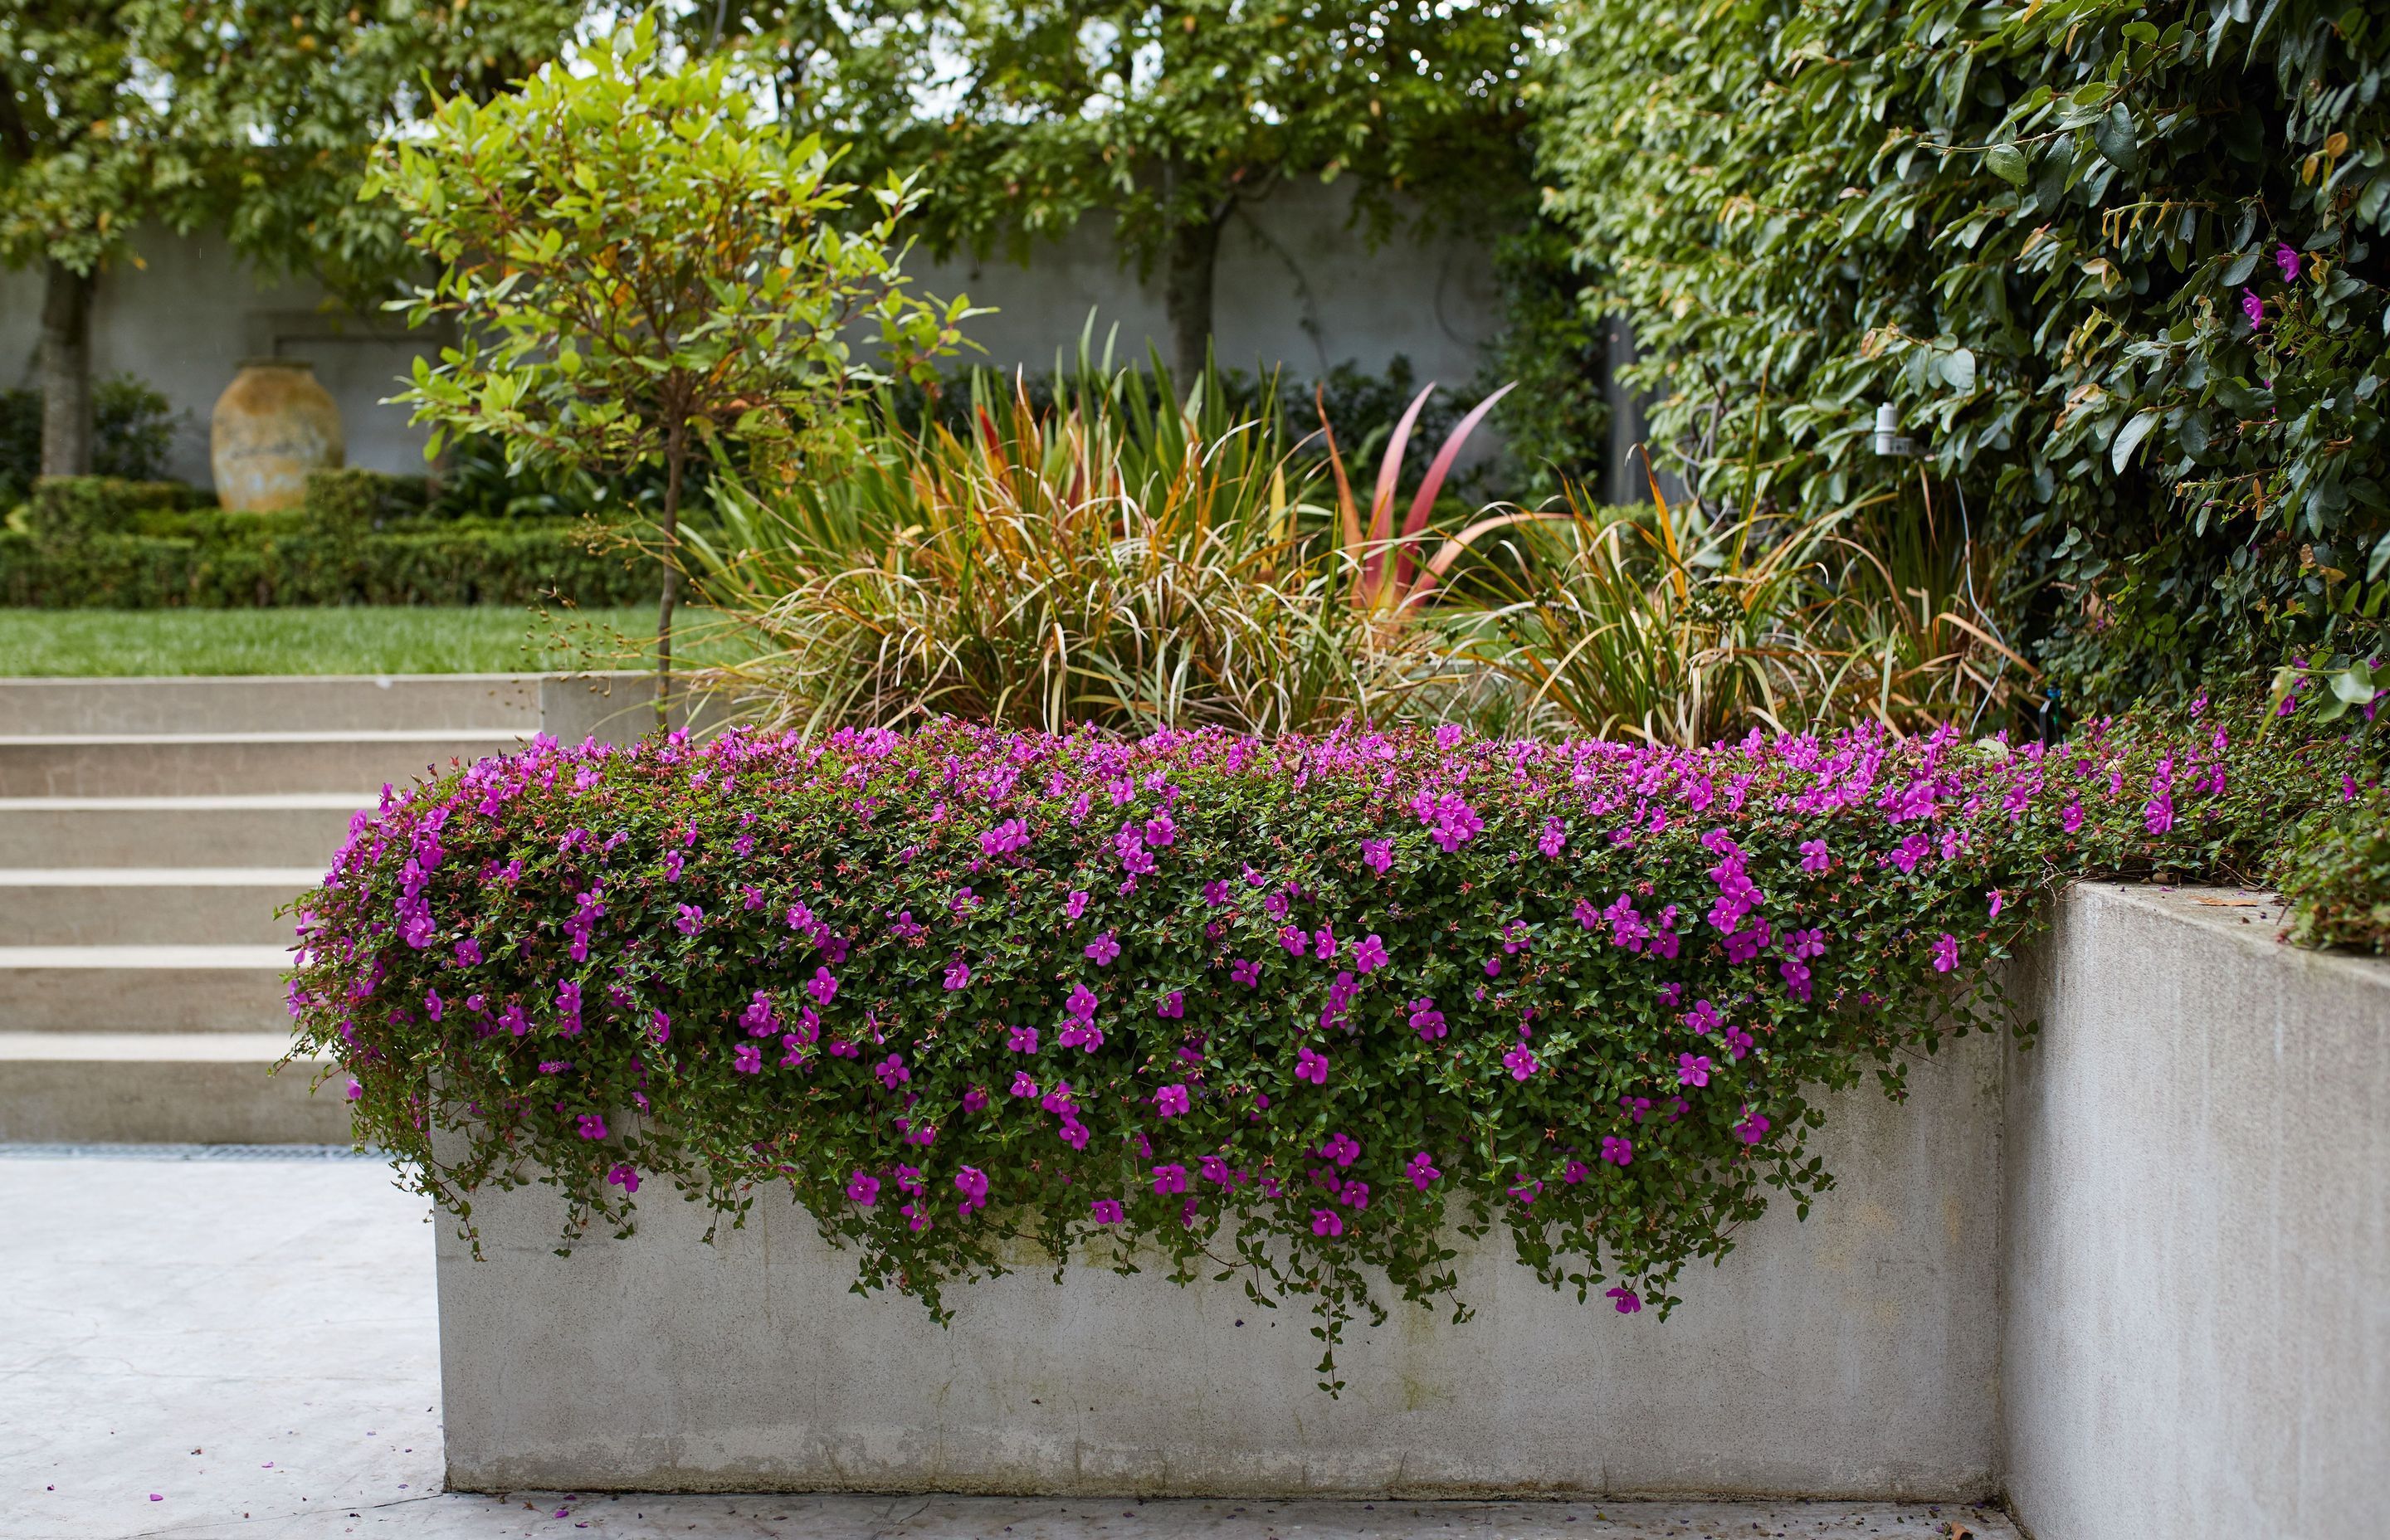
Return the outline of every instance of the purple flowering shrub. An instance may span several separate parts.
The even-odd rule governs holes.
[[[1996,969],[2068,876],[2162,867],[2191,875],[2233,862],[2285,804],[2319,800],[2338,772],[2330,746],[2239,745],[2210,722],[2171,731],[2112,728],[2053,749],[1857,731],[1676,751],[1589,740],[1551,744],[1356,731],[1271,742],[1195,731],[1125,742],[943,725],[907,736],[880,731],[533,750],[462,768],[365,814],[302,915],[290,996],[302,1050],[329,1052],[352,1078],[358,1129],[467,1223],[476,1188],[538,1179],[561,1187],[572,1237],[596,1222],[627,1232],[643,1184],[678,1186],[736,1217],[763,1187],[782,1187],[858,1259],[861,1287],[899,1287],[939,1311],[945,1284],[999,1271],[1022,1237],[1060,1261],[1103,1233],[1167,1256],[1176,1278],[1242,1273],[1256,1301],[1307,1297],[1331,1345],[1376,1267],[1406,1299],[1454,1303],[1448,1222],[1477,1237],[1498,1223],[1546,1282],[1664,1314],[1687,1261],[1721,1255],[1774,1196],[1804,1211],[1833,1180],[1807,1148],[1841,1090],[1873,1070],[1896,1097],[1908,1064],[1949,1036],[2004,1023]]]

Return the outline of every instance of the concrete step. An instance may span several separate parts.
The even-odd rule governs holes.
[[[540,725],[542,676],[522,674],[406,676],[281,676],[59,679],[0,678],[0,734],[21,735],[228,733],[366,730],[403,727],[456,731],[536,731]]]
[[[286,1033],[23,1033],[0,1030],[0,1140],[18,1142],[258,1144],[346,1144],[352,1139],[343,1078],[337,1075],[311,1095],[309,1085],[324,1066],[300,1061],[268,1075],[290,1044]]]
[[[0,868],[261,866],[324,868],[346,838],[351,815],[375,802],[373,795],[357,792],[298,792],[267,795],[175,797],[0,798]]]
[[[112,1023],[135,1022],[155,1033],[252,1033],[277,1030],[289,1021],[280,973],[290,962],[286,948],[269,945],[142,945],[18,946],[0,946],[0,1033],[80,1032]]]
[[[183,943],[288,945],[293,935],[294,920],[275,911],[321,880],[320,866],[283,868],[158,867],[0,869],[0,936],[10,944],[26,946]]]
[[[376,791],[384,784],[405,785],[451,765],[520,749],[527,739],[512,731],[394,730],[309,731],[212,735],[131,735],[0,736],[0,797],[184,796],[298,791]]]

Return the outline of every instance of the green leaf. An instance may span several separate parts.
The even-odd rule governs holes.
[[[2119,170],[2127,173],[2139,171],[2139,161],[2136,128],[2130,109],[2121,100],[2113,105],[2093,128],[2093,140],[2101,155]]]
[[[2133,452],[2162,417],[2162,414],[2154,409],[2143,409],[2133,416],[2117,434],[2111,445],[2110,456],[2113,468],[2121,474]]]
[[[1991,146],[1985,155],[1985,167],[2003,180],[2017,187],[2023,187],[2027,184],[2030,174],[2026,157],[2011,142]]]

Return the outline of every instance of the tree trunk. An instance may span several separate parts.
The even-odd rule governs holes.
[[[47,263],[40,337],[40,372],[43,399],[41,472],[46,476],[78,476],[91,474],[95,434],[91,360],[90,314],[95,278],[52,260]]]
[[[1183,392],[1201,373],[1209,359],[1213,332],[1215,263],[1223,218],[1214,218],[1178,225],[1171,233],[1164,279],[1164,305],[1171,335],[1171,353],[1177,388]]]
[[[672,692],[671,628],[677,594],[677,522],[687,450],[686,422],[675,422],[669,433],[666,445],[667,481],[662,520],[664,567],[660,601],[657,646],[658,675],[656,704],[658,726],[668,726]]]

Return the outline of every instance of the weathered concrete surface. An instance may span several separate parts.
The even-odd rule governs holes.
[[[1959,1516],[1982,1540],[2016,1540],[1999,1514],[1877,1504],[1381,1504],[1104,1501],[938,1496],[596,1496],[562,1492],[440,1493],[432,1248],[423,1201],[396,1189],[379,1161],[219,1151],[37,1152],[0,1149],[0,1288],[9,1308],[0,1343],[0,1535],[8,1540],[114,1540],[156,1534],[184,1540],[315,1540],[365,1534],[416,1540],[600,1535],[653,1540],[1163,1540],[1432,1536],[1441,1540],[1646,1540],[1770,1536],[1808,1540],[1944,1540],[1943,1519]]]
[[[903,1490],[1167,1495],[1589,1493],[1975,1497],[1991,1490],[1995,1412],[1998,1044],[1977,1037],[1917,1068],[1906,1109],[1866,1088],[1841,1100],[1819,1147],[1843,1181],[1801,1225],[1787,1209],[1753,1226],[1720,1268],[1690,1268],[1668,1322],[1555,1294],[1490,1251],[1463,1265],[1460,1295],[1480,1312],[1468,1326],[1401,1305],[1382,1329],[1356,1323],[1337,1361],[1349,1387],[1334,1401],[1314,1387],[1319,1349],[1300,1309],[1256,1309],[1236,1283],[1190,1286],[1075,1266],[1060,1288],[1038,1270],[949,1292],[957,1320],[943,1332],[911,1299],[850,1295],[854,1258],[828,1250],[800,1210],[771,1202],[709,1250],[700,1211],[662,1188],[641,1205],[639,1234],[553,1256],[559,1216],[546,1187],[476,1199],[485,1262],[441,1226],[443,1366],[450,1484],[467,1488]]]
[[[2181,1540],[2330,1540],[2390,1534],[2382,1486],[2390,1476],[2390,964],[2291,951],[2276,943],[2279,913],[2252,893],[2083,886],[2069,895],[2053,940],[2020,979],[2042,1032],[2009,1066],[2004,1267],[2003,1468],[2016,1514],[2038,1540],[2105,1540],[2134,1534]]]
[[[250,1144],[323,1144],[347,1141],[352,1136],[344,1077],[335,1076],[311,1093],[311,1083],[324,1066],[306,1060],[272,1072],[291,1044],[283,1033],[0,1032],[0,1140],[18,1142]]]

